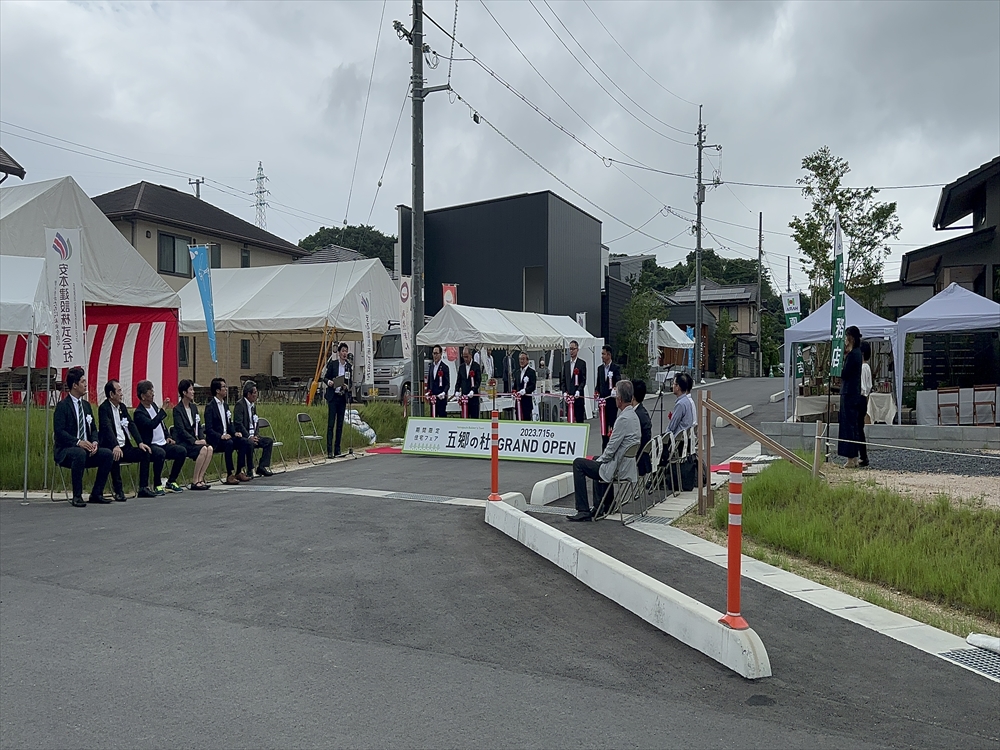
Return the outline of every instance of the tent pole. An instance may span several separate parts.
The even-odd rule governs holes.
[[[26,358],[27,364],[26,386],[25,397],[25,437],[24,460],[23,495],[22,505],[28,505],[27,491],[28,483],[29,454],[30,448],[29,442],[30,424],[30,412],[31,390],[30,386],[31,370],[31,354],[32,334],[30,331],[27,336],[27,354]],[[34,316],[32,319],[32,332],[34,328]]]
[[[51,351],[51,337],[50,335],[49,343],[46,347],[47,351],[46,384],[46,399],[44,412],[45,416],[44,435],[44,451],[43,474],[43,489],[47,489],[48,450],[49,446],[49,433],[50,423],[48,417],[48,411],[51,398],[51,372],[52,368]]]
[[[324,330],[318,357],[317,363],[312,381],[308,393],[306,404],[311,406],[318,390],[319,380],[322,366],[327,345],[327,339],[329,328],[329,320],[324,322]]]

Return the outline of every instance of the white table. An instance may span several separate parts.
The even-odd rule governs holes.
[[[834,411],[839,410],[840,400],[840,394],[829,396],[796,396],[795,401],[794,419],[800,422],[802,417],[825,414],[829,397],[829,404]],[[884,393],[872,393],[869,397],[867,413],[871,423],[882,423],[891,424],[896,416],[897,408],[892,394]]]
[[[921,390],[916,393],[916,421],[918,425],[938,425],[938,398],[936,390]],[[972,409],[974,397],[972,388],[962,388],[959,392],[959,420],[957,424],[970,425],[974,424]],[[979,406],[979,418],[980,424],[991,424],[992,412],[988,406]],[[942,410],[942,424],[956,424],[953,407],[949,407]],[[995,396],[998,406],[998,414],[1000,414],[1000,387],[997,387]],[[954,395],[946,396],[946,403],[954,401]]]

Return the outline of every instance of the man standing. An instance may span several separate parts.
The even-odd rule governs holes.
[[[150,446],[153,458],[153,485],[147,485],[148,475],[140,464],[140,486],[139,497],[152,497],[165,495],[165,489],[175,493],[184,492],[177,482],[182,467],[188,452],[168,436],[164,424],[167,415],[165,410],[154,403],[155,395],[153,383],[148,380],[142,380],[137,385],[137,395],[141,404],[135,409],[134,420],[143,442]],[[173,464],[165,487],[160,484],[163,466],[166,460],[172,460]],[[171,408],[170,397],[164,399],[164,407]]]
[[[434,345],[432,349],[432,362],[429,366],[425,380],[425,393],[431,404],[431,417],[445,417],[448,395],[450,388],[450,370],[442,359],[442,346]]]
[[[87,382],[83,368],[73,367],[67,371],[66,385],[70,395],[61,401],[54,410],[53,425],[56,464],[70,469],[73,492],[71,503],[74,507],[87,507],[82,497],[83,477],[86,468],[97,468],[98,472],[88,501],[103,504],[111,502],[103,497],[103,490],[112,467],[113,459],[111,450],[100,447],[94,439],[96,435],[91,405],[83,399],[87,392]]]
[[[462,357],[463,361],[459,368],[456,391],[457,395],[464,395],[468,397],[467,413],[469,418],[478,420],[480,413],[480,401],[479,396],[482,379],[482,372],[480,364],[473,361],[470,348],[466,346],[463,350]]]
[[[632,402],[634,393],[631,381],[623,380],[616,385],[616,396],[619,413],[615,430],[603,453],[596,461],[585,458],[576,458],[573,463],[576,515],[569,518],[570,521],[587,521],[602,513],[611,504],[613,497],[609,492],[605,507],[601,508],[601,502],[607,490],[607,484],[613,480],[617,471],[619,479],[637,481],[636,462],[634,458],[626,458],[625,454],[629,448],[638,444],[641,439],[641,427]],[[594,479],[594,509],[590,507],[587,490],[587,478]]]
[[[563,365],[560,381],[560,389],[568,401],[572,397],[573,418],[576,423],[584,423],[586,419],[586,411],[584,401],[587,374],[586,369],[586,362],[578,357],[579,350],[578,341],[570,341],[569,350],[569,358]]]
[[[255,381],[247,380],[243,387],[243,398],[235,406],[233,422],[236,433],[243,436],[239,441],[242,445],[237,458],[237,479],[241,481],[241,474],[249,479],[253,479],[253,455],[255,448],[260,448],[262,452],[260,461],[257,467],[257,475],[262,476],[272,476],[273,472],[269,468],[273,444],[271,437],[259,436],[257,427],[258,421],[256,410],[256,401],[258,397],[258,391]]]
[[[621,379],[620,367],[612,362],[612,351],[609,345],[604,345],[601,352],[602,364],[598,367],[595,391],[595,399],[600,398],[604,399],[605,428],[602,434],[602,450],[607,446],[617,414],[617,408],[614,396],[614,388]]]
[[[336,359],[332,359],[328,364],[324,376],[326,387],[325,397],[328,404],[328,418],[326,444],[328,459],[341,456],[341,442],[347,404],[350,397],[352,370],[352,366],[348,360],[348,345],[342,341],[338,346]]]
[[[227,474],[225,484],[236,485],[241,482],[234,476],[233,453],[236,447],[230,413],[228,412],[225,401],[228,390],[226,381],[221,378],[215,378],[211,381],[210,388],[212,398],[205,408],[205,427],[207,440],[215,453],[224,452]]]
[[[121,463],[139,463],[141,476],[148,476],[149,466],[152,455],[151,447],[143,442],[136,426],[122,402],[123,391],[118,380],[110,380],[105,386],[106,401],[99,407],[99,446],[111,450],[113,458],[111,473],[114,501],[126,502],[121,474]]]
[[[536,386],[536,373],[529,365],[528,358],[526,352],[521,352],[519,358],[520,370],[516,377],[512,388],[517,389],[517,397],[520,402],[520,420],[525,421],[531,421],[533,413],[533,396]]]

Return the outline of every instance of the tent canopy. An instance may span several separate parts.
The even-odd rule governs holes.
[[[371,316],[373,333],[380,334],[387,332],[389,320],[398,318],[399,300],[398,291],[379,260],[367,259],[362,261],[312,264],[290,264],[253,268],[213,269],[211,273],[216,332],[260,333],[284,331],[323,332],[326,326],[340,333],[357,334],[362,330],[361,310],[358,295],[363,292],[371,292]],[[199,333],[207,330],[201,297],[196,278],[192,280],[179,291],[181,303],[180,333]]]
[[[180,304],[177,295],[125,238],[70,176],[42,182],[0,188],[0,245],[3,255],[29,257],[44,259],[48,255],[45,239],[45,228],[82,228],[82,275],[85,302],[90,303],[136,307],[177,308]]]
[[[502,315],[526,335],[525,347],[534,350],[551,350],[563,347],[564,337],[537,313],[499,310]]]
[[[447,345],[467,345],[517,348],[526,346],[528,338],[524,332],[496,309],[449,304],[444,306],[421,330],[417,336],[417,346]]]
[[[45,273],[45,259],[41,258],[0,255],[0,333],[16,334],[21,333],[34,333],[40,335],[51,335],[51,315],[48,303]]]
[[[894,360],[900,364],[896,368],[897,393],[902,393],[904,371],[902,361],[907,334],[921,332],[965,331],[980,329],[1000,329],[1000,304],[968,290],[953,282],[945,289],[909,313],[898,319],[892,340]]]
[[[786,394],[789,393],[789,380],[791,368],[791,355],[794,344],[827,341],[832,339],[832,308],[833,302],[831,298],[811,314],[795,325],[784,330],[784,385]],[[873,313],[845,294],[845,319],[847,327],[856,326],[860,329],[863,338],[878,338],[891,337],[895,334],[896,324]],[[785,398],[785,417],[787,418],[789,398]]]
[[[657,335],[657,345],[660,347],[680,349],[693,349],[694,345],[694,341],[687,336],[673,321],[668,320],[664,321],[660,321],[660,325]]]

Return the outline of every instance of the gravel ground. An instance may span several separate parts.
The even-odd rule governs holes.
[[[992,477],[1000,484],[1000,453],[993,451],[963,451],[961,455],[951,454],[918,452],[904,449],[879,449],[869,449],[870,469],[936,474],[944,474],[977,477]],[[843,466],[846,460],[837,456],[834,461]]]

